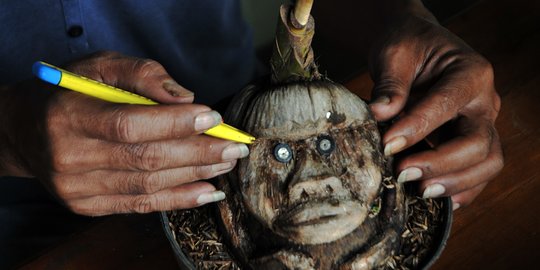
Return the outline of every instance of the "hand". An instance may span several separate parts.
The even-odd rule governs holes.
[[[455,209],[471,203],[493,177],[503,168],[503,158],[500,143],[494,124],[500,108],[500,99],[495,90],[493,70],[489,62],[469,47],[461,40],[439,25],[431,16],[394,16],[371,50],[370,71],[375,84],[373,92],[373,101],[370,106],[377,120],[384,121],[396,119],[384,136],[385,154],[389,155],[397,153],[413,145],[439,129],[446,138],[432,149],[404,157],[397,162],[398,181],[402,182],[407,181],[420,180],[420,187],[424,197],[452,196]]]
[[[74,212],[92,216],[132,212],[140,213],[194,207],[225,198],[224,194],[209,183],[197,180],[210,178],[229,171],[235,166],[237,159],[247,156],[249,152],[246,146],[200,134],[221,122],[221,115],[205,106],[192,104],[193,94],[176,83],[158,62],[127,57],[113,53],[102,53],[69,65],[66,69],[90,78],[131,91],[169,105],[146,106],[109,103],[71,91],[65,90],[34,81],[21,84],[15,88],[2,90],[2,96],[6,102],[1,120],[8,127],[1,130],[9,143],[2,150],[1,160],[9,174],[35,175]]]

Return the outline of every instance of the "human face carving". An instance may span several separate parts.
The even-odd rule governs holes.
[[[219,220],[223,227],[228,244],[240,260],[255,269],[295,268],[302,262],[307,270],[317,265],[322,269],[331,269],[351,259],[355,262],[376,261],[373,256],[386,256],[397,244],[397,225],[401,224],[404,212],[402,189],[397,185],[388,185],[392,180],[390,159],[383,157],[379,131],[366,103],[342,86],[328,81],[313,81],[262,88],[251,86],[242,91],[231,105],[225,117],[225,121],[244,130],[258,138],[250,147],[250,154],[247,158],[239,160],[236,168],[228,174],[219,177],[217,188],[222,189],[227,195],[226,200],[219,202]],[[371,211],[374,205],[378,206],[377,211]]]
[[[252,145],[250,158],[241,161],[239,173],[239,186],[248,215],[255,217],[259,222],[275,233],[298,244],[318,244],[332,242],[348,234],[361,225],[367,216],[371,203],[377,195],[381,180],[381,166],[372,155],[378,151],[378,137],[374,139],[369,130],[377,129],[372,122],[354,122],[344,127],[329,125],[327,130],[322,132],[316,128],[309,136],[290,137],[285,140],[280,138],[280,133],[260,138]],[[260,159],[265,159],[267,166],[260,166]],[[292,156],[285,158],[288,150]]]

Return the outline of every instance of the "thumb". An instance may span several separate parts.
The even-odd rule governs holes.
[[[374,84],[370,106],[376,120],[379,121],[386,121],[391,119],[398,115],[404,108],[408,98],[411,86],[414,80],[416,67],[415,62],[406,48],[397,49],[387,49],[372,60],[369,67]]]
[[[130,57],[114,52],[101,52],[92,55],[82,61],[70,65],[69,69],[74,72],[82,75],[102,82],[146,97],[154,100],[159,103],[169,104],[188,103],[192,103],[194,99],[194,93],[181,86],[168,74],[163,66],[157,62],[153,60]]]

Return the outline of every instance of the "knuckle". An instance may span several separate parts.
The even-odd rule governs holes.
[[[503,169],[504,165],[504,157],[501,155],[496,155],[493,159],[492,164],[492,168],[495,173],[497,173],[501,171]]]
[[[143,178],[141,183],[142,191],[148,194],[151,194],[156,192],[160,190],[160,185],[159,176],[158,176],[154,174],[147,174],[147,176]]]
[[[130,160],[133,166],[138,170],[149,171],[154,171],[158,170],[162,168],[163,161],[163,152],[161,148],[155,147],[150,144],[143,143],[141,144],[131,144],[127,145],[128,160]]]
[[[73,163],[71,158],[67,155],[54,155],[51,162],[53,172],[58,173],[63,173],[68,172],[71,168]]]
[[[160,177],[159,174],[153,173],[144,173],[139,183],[140,183],[140,191],[149,194],[155,193],[161,189],[161,187],[160,183],[162,182]]]
[[[492,83],[494,80],[494,69],[492,65],[488,60],[483,57],[479,56],[477,61],[478,71],[479,78],[481,78],[486,82]]]
[[[120,181],[118,189],[128,194],[148,194],[153,193],[158,189],[154,183],[150,174],[146,172],[137,172],[139,173],[134,173],[123,181]]]
[[[417,113],[419,114],[415,114],[411,115],[412,119],[414,119],[414,122],[411,127],[412,127],[410,134],[414,136],[418,136],[423,137],[428,133],[431,121],[427,115],[422,113],[423,114]]]
[[[450,88],[445,91],[440,91],[438,94],[441,98],[434,104],[431,105],[433,106],[432,111],[435,113],[441,114],[445,112],[451,112],[454,116],[461,108],[461,100],[467,96],[463,92],[463,90],[458,88]]]
[[[206,161],[207,162],[208,160],[212,160],[208,152],[208,150],[212,150],[209,148],[205,147],[201,148],[203,149],[199,148],[200,150],[195,153],[195,162],[196,160],[197,164],[200,164]]]
[[[491,154],[491,146],[493,142],[493,136],[491,132],[487,131],[488,132],[479,133],[476,139],[471,139],[473,140],[472,142],[473,144],[476,148],[478,152],[481,156],[481,160],[485,160],[487,157],[488,159]]]
[[[473,68],[470,72],[473,84],[469,87],[472,95],[468,105],[464,109],[475,112],[481,112],[484,116],[493,121],[496,119],[501,108],[501,99],[495,88],[494,75],[494,70],[492,64],[482,56],[476,55],[471,58],[473,62]]]
[[[154,60],[148,59],[137,59],[137,60],[134,65],[135,73],[144,78],[157,73],[164,73],[164,68],[161,64]]]
[[[134,124],[132,118],[123,110],[118,109],[113,112],[113,117],[114,121],[112,125],[111,124],[111,129],[110,134],[112,134],[113,139],[117,140],[121,142],[127,142],[125,143],[135,142],[137,139],[133,132]]]
[[[377,81],[377,84],[374,91],[378,93],[379,95],[383,94],[390,95],[402,95],[402,91],[403,89],[407,89],[408,87],[405,82],[396,77],[384,76]]]
[[[490,91],[484,95],[484,96],[478,103],[479,110],[484,113],[484,117],[489,120],[490,120],[490,124],[493,125],[493,124],[497,118],[501,109],[501,98],[497,92],[494,88],[490,88]]]
[[[496,119],[500,111],[501,107],[501,98],[499,94],[495,91],[494,90],[493,101],[493,112],[492,119]]]
[[[131,201],[130,209],[135,212],[143,214],[144,213],[149,213],[155,211],[155,204],[153,201],[151,196],[143,195],[139,196],[135,196]]]
[[[69,180],[68,180],[63,177],[54,177],[52,180],[54,184],[54,190],[57,195],[64,200],[74,197],[74,193],[75,193],[72,187],[69,183]]]
[[[214,175],[214,173],[211,166],[194,166],[196,167],[192,167],[192,170],[193,180],[208,179],[213,177]]]

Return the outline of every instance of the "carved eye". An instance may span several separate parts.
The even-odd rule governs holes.
[[[289,162],[292,158],[293,155],[292,150],[289,145],[282,143],[280,143],[276,145],[274,149],[274,155],[276,159],[280,162],[285,163]]]
[[[317,148],[318,152],[322,155],[329,155],[335,148],[335,143],[332,137],[325,135],[323,135],[319,137],[316,143]]]

